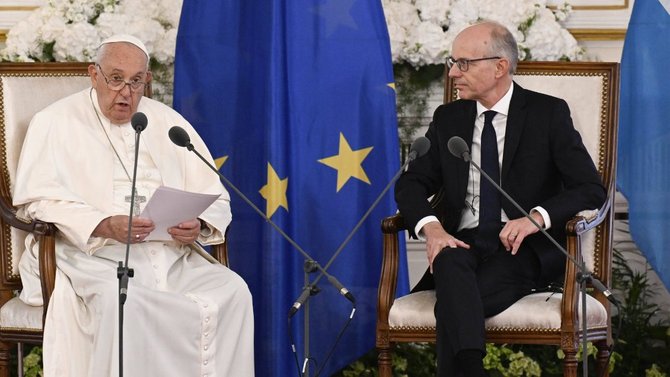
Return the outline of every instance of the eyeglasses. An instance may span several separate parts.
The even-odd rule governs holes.
[[[457,65],[459,70],[462,72],[468,71],[470,63],[479,61],[496,59],[500,59],[500,56],[486,57],[474,59],[467,59],[463,58],[459,59],[455,59],[451,56],[447,58],[446,64],[450,70],[454,65]]]
[[[103,71],[100,65],[96,63],[96,66],[103,77],[106,83],[107,87],[111,90],[117,91],[121,91],[127,85],[130,87],[131,91],[136,92],[143,90],[146,83],[142,81],[138,78],[135,78],[130,81],[126,81],[120,76],[116,74],[112,74],[111,78],[108,78]]]

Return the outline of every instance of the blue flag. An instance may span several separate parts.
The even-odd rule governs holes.
[[[324,267],[400,166],[390,45],[380,0],[256,0],[184,1],[178,34],[175,67],[175,106],[196,128],[212,151],[223,174],[320,265]],[[228,236],[231,267],[246,280],[254,297],[256,362],[257,376],[297,376],[306,358],[310,376],[320,370],[320,375],[327,377],[375,347],[376,299],[381,263],[381,219],[397,211],[390,191],[386,195],[328,269],[356,298],[356,312],[329,360],[325,361],[352,312],[352,305],[324,277],[317,282],[321,292],[311,297],[287,325],[288,312],[308,281],[313,282],[319,274],[304,272],[305,257],[229,188],[232,199],[233,220]],[[401,267],[399,293],[407,292],[407,268]],[[292,342],[297,348],[295,354],[290,350]]]
[[[621,97],[618,163],[618,186],[628,200],[630,229],[633,240],[646,257],[663,282],[666,288],[670,288],[670,254],[666,251],[670,240],[670,176],[668,168],[670,164],[670,118],[668,110],[670,106],[670,70],[667,65],[670,60],[670,0],[645,0],[635,2],[625,41],[621,67]]]

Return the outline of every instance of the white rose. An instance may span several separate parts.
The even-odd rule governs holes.
[[[413,65],[441,64],[445,61],[449,48],[445,33],[439,25],[434,24],[427,22],[421,22],[418,27],[410,32],[408,37],[408,41],[404,49],[403,54],[404,59]]]

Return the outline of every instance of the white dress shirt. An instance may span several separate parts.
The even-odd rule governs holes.
[[[497,113],[493,119],[492,123],[496,133],[498,148],[498,156],[499,166],[502,166],[502,161],[504,153],[504,149],[507,119],[514,86],[512,83],[505,95],[495,104],[489,109],[477,101],[477,116],[475,120],[472,145],[471,146],[471,157],[473,162],[480,166],[481,164],[481,136],[484,125],[484,112],[491,110]],[[468,185],[466,191],[465,204],[458,230],[478,227],[479,222],[479,197],[480,183],[482,178],[480,172],[471,164]],[[415,232],[420,238],[423,235],[421,231],[424,225],[430,222],[439,221],[436,217],[431,215],[423,218],[418,222],[415,228]],[[548,229],[551,225],[549,216],[545,209],[539,206],[532,209],[531,212],[538,211],[544,219],[544,228]],[[501,211],[501,222],[507,222],[509,218],[502,208]]]

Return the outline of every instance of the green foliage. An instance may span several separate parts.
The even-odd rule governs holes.
[[[430,95],[431,84],[438,83],[444,72],[444,65],[428,65],[417,68],[413,67],[407,63],[393,65],[394,71],[396,95],[396,108],[398,116],[398,125],[401,142],[409,144],[414,140],[414,135],[417,129],[427,124],[424,118],[429,117],[427,100]]]
[[[615,246],[613,266],[613,274],[614,288],[623,295],[622,308],[613,319],[614,331],[613,337],[618,340],[615,346],[616,351],[623,356],[623,361],[612,376],[617,377],[660,376],[666,375],[663,371],[670,371],[670,338],[667,321],[654,319],[660,308],[651,301],[657,288],[651,284],[646,271],[635,271],[626,262],[620,251]],[[618,326],[619,320],[621,323],[620,330]]]
[[[435,345],[428,343],[402,343],[395,346],[392,362],[392,372],[394,377],[424,377],[435,376],[436,372]],[[372,351],[339,372],[333,375],[333,377],[378,377],[377,362],[377,354],[376,349]]]
[[[541,376],[542,371],[539,363],[527,355],[518,348],[513,348],[506,345],[498,346],[487,344],[487,354],[484,360],[484,366],[491,376],[502,377],[537,377]],[[393,377],[435,377],[436,369],[435,345],[428,343],[400,343],[395,346],[392,364]],[[376,351],[374,350],[333,376],[336,377],[378,377]]]
[[[539,363],[528,356],[522,351],[513,349],[506,345],[498,346],[491,344],[486,344],[486,351],[487,353],[483,361],[485,370],[488,370],[491,376],[514,377],[541,377],[541,369]]]
[[[660,370],[658,366],[654,363],[651,367],[645,371],[645,377],[666,377],[667,375]]]
[[[42,347],[33,347],[28,354],[24,357],[23,361],[24,363],[23,368],[25,377],[43,377],[42,364]]]

